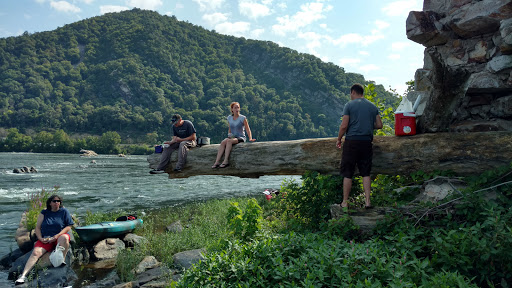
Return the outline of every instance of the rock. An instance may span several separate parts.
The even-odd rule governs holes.
[[[166,231],[174,233],[181,233],[183,230],[183,226],[182,226],[180,221],[179,220],[175,222],[166,227]]]
[[[442,18],[438,13],[431,11],[419,12],[411,11],[406,21],[406,27],[407,25],[406,33],[408,38],[413,41],[424,45],[427,47],[446,44],[449,38],[447,34],[443,24],[438,21]]]
[[[79,265],[81,265],[88,264],[90,260],[90,254],[88,250],[84,247],[78,247],[76,250],[75,254],[77,257],[77,259],[76,259]]]
[[[109,288],[113,287],[118,284],[119,284],[120,280],[118,275],[117,275],[115,271],[111,271],[105,278],[87,286],[81,286],[84,288]]]
[[[91,163],[92,164],[96,164],[96,160],[91,160],[90,164]]]
[[[135,269],[135,273],[138,274],[140,274],[146,271],[147,270],[155,268],[159,266],[160,266],[161,263],[157,261],[157,259],[153,256],[146,256],[137,266]]]
[[[499,72],[508,69],[512,68],[512,55],[501,55],[503,56],[496,57],[487,63],[486,69],[491,72]]]
[[[17,173],[15,174],[20,173],[21,173],[21,170],[17,168],[14,168],[13,171],[13,173]]]
[[[437,177],[427,181],[423,185],[423,190],[417,197],[414,201],[423,202],[429,202],[436,203],[444,199],[455,192],[460,193],[460,190],[466,187],[466,183],[460,179],[456,179],[445,177]]]
[[[91,150],[89,150],[81,149],[80,152],[81,155],[80,156],[86,157],[97,156],[99,155],[95,152]]]
[[[173,259],[174,265],[180,268],[188,269],[194,264],[205,258],[202,255],[202,253],[206,252],[202,249],[194,249],[196,250],[192,250],[180,252],[173,255]]]
[[[15,236],[15,240],[17,243],[21,251],[25,253],[32,250],[34,244],[37,239],[37,237],[34,230],[28,231],[26,228],[25,224],[27,220],[26,217],[26,212],[24,212],[21,217],[18,228],[17,228]]]
[[[10,268],[11,267],[13,262],[17,259],[24,255],[24,251],[23,253],[20,249],[15,249],[15,250],[5,255],[1,258],[0,259],[0,266],[4,267],[4,269]]]
[[[118,157],[126,157],[126,155],[124,154],[118,154]]]
[[[497,123],[510,120],[508,116],[498,115],[486,104],[478,107],[463,105],[474,95],[490,95],[493,101],[508,94],[512,89],[512,2],[508,0],[424,0],[423,11],[411,11],[405,25],[408,38],[425,46],[424,66],[415,73],[415,92],[425,92],[423,111],[417,114],[417,133],[435,133],[453,130],[453,127],[462,127],[467,122]],[[505,132],[511,129],[499,125],[495,125],[488,130],[500,129]],[[482,129],[467,129],[464,131],[482,131]]]
[[[130,288],[139,287],[136,283],[132,282],[128,282],[126,283],[122,283],[114,286],[111,288]]]
[[[143,286],[146,284],[154,281],[159,280],[167,276],[172,273],[170,269],[160,266],[159,267],[153,268],[146,271],[142,273],[137,276],[136,281],[139,285],[146,287],[151,287],[150,285],[146,286]]]
[[[147,242],[147,239],[143,237],[132,233],[129,233],[124,236],[123,240],[125,243],[127,248],[128,247],[134,247],[146,242]]]
[[[49,260],[50,253],[45,253],[39,260],[34,268],[39,276],[31,282],[39,283],[39,287],[55,287],[61,284],[68,283],[76,279],[76,275],[71,268],[73,261],[73,251],[71,246],[65,258],[67,265],[63,265],[58,267],[53,267]],[[9,271],[8,280],[14,280],[21,273],[28,259],[33,251],[29,251],[14,261]],[[49,274],[44,274],[47,270]]]
[[[116,264],[117,258],[109,258],[111,259],[106,259],[93,262],[89,263],[88,266],[94,269],[111,269],[115,268]]]
[[[32,166],[30,168],[30,173],[37,173],[38,172],[36,168]]]
[[[117,238],[108,238],[103,240],[102,240],[95,245],[93,249],[94,249],[94,255],[96,259],[101,260],[115,258],[117,258],[120,249],[125,249],[126,246],[123,241]]]

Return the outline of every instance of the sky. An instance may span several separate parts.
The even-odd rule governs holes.
[[[67,24],[104,14],[137,8],[155,11],[162,15],[174,16],[179,20],[188,22],[222,34],[273,42],[300,52],[314,55],[326,62],[331,62],[350,72],[362,74],[366,79],[382,85],[387,89],[394,89],[400,96],[406,91],[406,81],[413,80],[415,71],[423,66],[423,46],[406,38],[406,20],[410,11],[422,11],[423,0],[230,0],[0,0],[0,38],[22,35],[26,31],[30,33],[54,30]]]

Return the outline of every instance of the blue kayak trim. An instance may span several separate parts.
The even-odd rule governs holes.
[[[143,225],[143,219],[134,219],[136,220],[121,221],[117,221],[103,222],[89,225],[81,227],[76,227],[75,230],[79,236],[82,241],[86,242],[90,242],[97,241],[107,238],[112,238],[131,232],[136,228]]]

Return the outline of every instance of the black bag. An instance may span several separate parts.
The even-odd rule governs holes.
[[[133,215],[125,215],[127,216],[122,216],[118,217],[115,221],[126,221],[133,220],[137,219],[137,216]]]

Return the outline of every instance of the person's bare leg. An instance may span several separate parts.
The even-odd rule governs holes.
[[[343,202],[341,203],[341,207],[348,207],[348,200],[350,193],[352,185],[352,179],[350,178],[344,178],[343,183]]]
[[[219,165],[226,146],[226,141],[227,143],[228,139],[224,139],[220,144],[217,155],[216,160],[214,164],[214,166],[217,165]],[[213,169],[213,166],[212,167]]]
[[[19,278],[23,277],[27,277],[26,276],[31,269],[32,269],[39,259],[45,252],[46,254],[46,250],[40,247],[35,247],[32,252],[26,263],[23,271]]]
[[[363,186],[365,194],[365,206],[367,207],[371,206],[370,196],[371,192],[371,180],[370,176],[366,176],[364,177],[363,178]]]
[[[232,149],[233,144],[239,143],[237,139],[228,139],[227,144],[226,142],[226,147],[224,155],[224,160],[222,164],[226,165],[227,164],[229,163],[229,156]]]
[[[64,261],[65,259],[70,246],[69,241],[67,236],[61,235],[58,239],[58,243],[60,246],[65,248],[65,250],[63,251]]]

